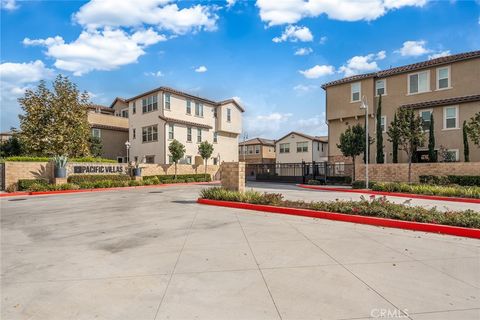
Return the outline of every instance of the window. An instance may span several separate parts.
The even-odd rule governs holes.
[[[252,146],[248,146],[248,154],[253,154],[254,150],[254,147]]]
[[[174,126],[173,124],[169,124],[168,130],[168,134],[169,140],[173,140],[174,138]]]
[[[202,129],[198,128],[197,129],[197,141],[198,143],[202,142]]]
[[[431,118],[432,110],[430,109],[428,110],[421,110],[420,112],[420,116],[422,123],[422,129],[425,131],[429,131],[431,123]]]
[[[361,84],[360,82],[356,82],[351,84],[351,102],[355,102],[360,101],[361,91]]]
[[[186,159],[186,164],[192,164],[192,156],[186,156],[185,161]]]
[[[122,110],[121,111],[121,117],[128,118],[128,109],[124,109]]]
[[[335,169],[335,174],[343,174],[345,170],[345,163],[343,162],[335,162],[335,166],[334,169],[335,167],[334,171]]]
[[[213,165],[217,165],[218,164],[218,160],[215,156],[215,158],[213,158]]]
[[[218,142],[218,134],[219,133],[215,132],[213,134],[213,142],[216,143]]]
[[[142,142],[147,142],[158,141],[158,126],[156,125],[152,126],[144,127],[142,129]]]
[[[201,117],[203,117],[203,104],[201,104],[197,102],[195,104],[195,115]]]
[[[214,108],[213,111],[213,117],[216,118],[217,118],[217,108]]]
[[[145,156],[145,163],[154,163],[155,156],[153,155],[149,155]]]
[[[450,68],[449,66],[447,67],[437,68],[437,90],[447,89],[450,88]]]
[[[92,136],[97,138],[101,138],[101,130],[97,128],[92,128]]]
[[[450,149],[446,150],[443,156],[444,157],[443,161],[446,162],[454,162],[459,161],[459,150],[457,149]]]
[[[135,163],[138,163],[138,156],[135,156],[134,159]]]
[[[192,101],[188,100],[186,102],[186,112],[187,114],[191,114],[191,102]]]
[[[192,142],[192,129],[191,127],[187,127],[187,142]]]
[[[280,145],[280,153],[289,153],[290,151],[290,144],[288,143],[283,143],[281,144]]]
[[[380,124],[381,128],[381,132],[384,133],[386,132],[386,116],[381,116],[381,122]]]
[[[136,104],[134,101],[131,105],[132,109],[132,114],[135,114],[136,112]]]
[[[153,95],[142,99],[142,112],[144,113],[153,111],[158,109],[157,95]]]
[[[229,108],[227,108],[227,122],[231,122],[231,109]]]
[[[260,152],[260,147],[261,146],[257,145],[255,147],[255,154],[259,154]]]
[[[421,72],[413,74],[409,74],[408,79],[408,89],[409,87],[408,93],[411,94],[426,92],[430,90],[429,81],[429,72],[427,71],[423,71],[425,72]]]
[[[136,139],[136,129],[132,129],[132,138],[135,139]]]
[[[168,155],[168,163],[171,164],[173,163],[173,157],[170,155]]]
[[[385,95],[386,93],[386,79],[380,79],[382,80],[377,80],[375,84],[376,88],[376,96]]]
[[[452,106],[448,107],[444,107],[444,129],[457,129],[458,127],[458,106]]]
[[[123,157],[117,157],[117,162],[119,163],[123,163]]]
[[[165,93],[164,96],[164,108],[168,110],[170,110],[170,95],[169,93]]]
[[[324,152],[324,145],[325,144],[321,143],[321,151]]]
[[[298,142],[296,143],[297,147],[297,153],[306,152],[308,152],[308,142],[306,141],[304,142]]]

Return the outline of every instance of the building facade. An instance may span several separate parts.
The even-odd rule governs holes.
[[[476,112],[480,112],[480,50],[448,56],[377,72],[354,76],[326,83],[322,87],[326,92],[326,118],[328,122],[329,150],[329,162],[351,162],[350,158],[344,158],[337,146],[340,136],[348,127],[360,123],[363,127],[365,123],[365,110],[360,109],[362,97],[367,99],[369,107],[368,113],[369,135],[376,138],[376,113],[379,95],[382,95],[381,125],[384,144],[385,163],[392,163],[392,144],[388,140],[387,131],[396,111],[400,108],[413,108],[423,120],[426,142],[418,148],[416,157],[420,162],[425,160],[428,153],[428,129],[430,125],[430,115],[433,114],[436,151],[442,150],[454,161],[464,161],[463,133],[462,128],[463,122],[469,120]],[[480,161],[480,150],[470,143],[470,161]],[[376,143],[370,146],[370,162],[374,163],[376,158]],[[398,150],[398,162],[408,162],[406,153]]]
[[[238,161],[238,137],[242,129],[242,114],[244,110],[235,100],[231,99],[218,102],[196,96],[167,87],[161,87],[124,100],[116,99],[112,104],[112,108],[127,115],[129,124],[130,160],[143,161],[148,163],[169,164],[173,163],[168,150],[169,144],[175,139],[184,145],[186,149],[185,157],[178,162],[186,164],[196,164],[201,161],[198,151],[198,145],[203,141],[207,141],[213,144],[214,148],[210,163],[217,164],[223,161]]]
[[[247,164],[264,164],[275,163],[276,154],[275,153],[275,141],[267,139],[259,138],[256,138],[241,142],[240,141],[238,150],[239,156],[239,161],[243,161]]]
[[[324,136],[323,137],[317,136],[311,136],[303,133],[295,132],[290,132],[290,133],[275,141],[276,163],[301,163],[302,161],[309,162],[324,162],[328,160],[328,138]]]

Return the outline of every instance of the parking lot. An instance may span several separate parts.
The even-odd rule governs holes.
[[[175,186],[47,196],[1,198],[1,319],[8,319],[261,319],[378,319],[451,319],[478,320],[480,316],[480,241],[471,239],[308,218],[201,205],[194,202],[203,186]],[[309,200],[360,196],[354,194],[338,195],[271,184],[251,184],[253,188],[263,191],[283,192],[289,197]]]

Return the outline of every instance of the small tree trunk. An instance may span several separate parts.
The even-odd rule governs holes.
[[[205,162],[205,178],[207,174],[207,163],[208,159],[206,157]]]
[[[408,183],[411,183],[411,173],[412,155],[409,155],[409,159],[408,172]]]
[[[353,163],[353,175],[352,173],[353,177],[352,181],[355,181],[355,177],[356,179],[355,174],[355,156],[352,157]]]
[[[177,177],[177,162],[175,162],[175,171],[174,178],[176,181]]]

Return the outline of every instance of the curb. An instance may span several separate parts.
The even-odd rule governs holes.
[[[46,191],[24,192],[20,192],[4,193],[0,194],[0,198],[4,197],[27,196],[45,195],[64,194],[77,193],[94,192],[98,192],[119,190],[134,189],[140,188],[163,187],[178,186],[201,185],[205,185],[216,184],[220,181],[212,181],[210,182],[198,182],[184,183],[162,184],[152,185],[136,186],[122,187],[102,188],[88,189],[66,190]]]
[[[410,230],[457,236],[480,239],[480,229],[467,228],[427,223],[423,223],[406,221],[374,217],[354,215],[313,210],[271,206],[227,201],[204,199],[198,198],[197,203],[201,204],[218,206],[275,213],[309,217],[362,224],[384,227]]]
[[[404,193],[391,192],[379,191],[375,191],[364,189],[354,189],[336,188],[316,186],[313,185],[297,184],[298,187],[302,188],[318,190],[326,191],[343,192],[358,193],[363,194],[380,195],[396,197],[400,197],[416,199],[432,200],[441,201],[459,202],[466,203],[473,203],[480,204],[480,199],[474,198],[467,198],[453,197],[439,196],[427,195]]]

